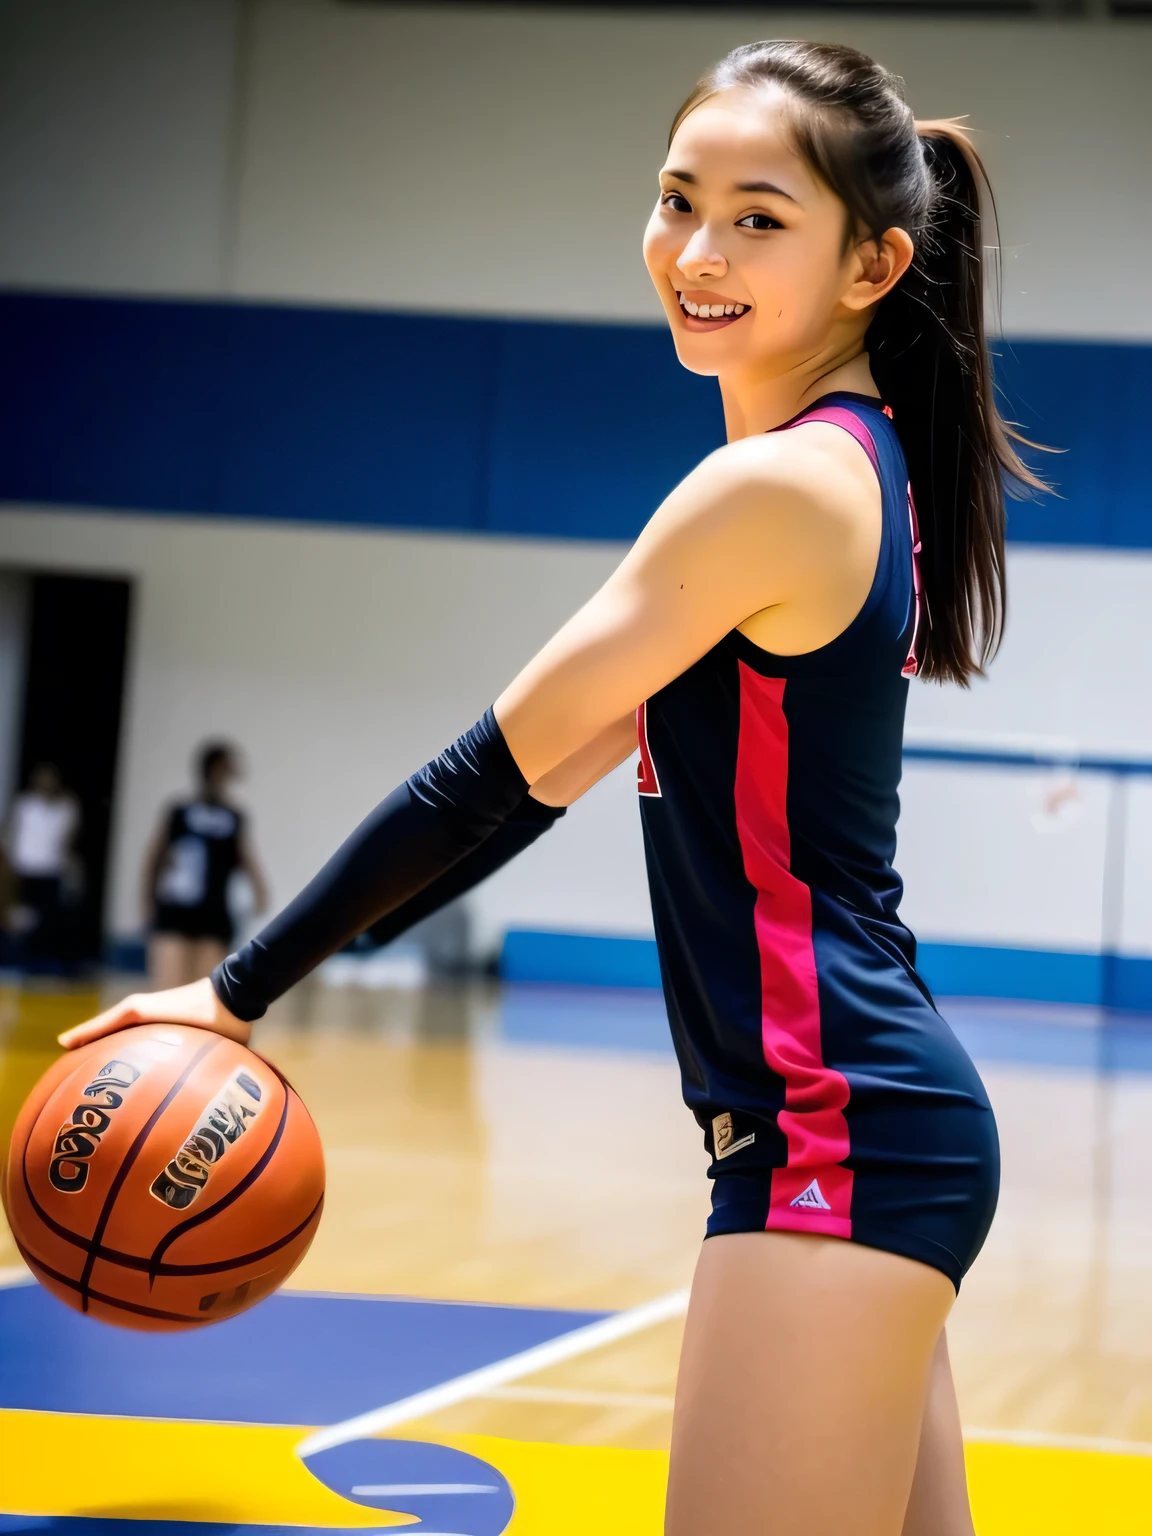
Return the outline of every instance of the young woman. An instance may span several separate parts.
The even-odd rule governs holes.
[[[229,903],[229,886],[234,872],[243,871],[251,884],[257,913],[267,908],[267,894],[262,872],[255,856],[244,814],[229,802],[230,787],[241,774],[237,751],[227,743],[210,742],[199,749],[194,767],[198,789],[192,799],[165,808],[144,859],[142,896],[149,927],[148,960],[149,981],[155,989],[167,989],[201,978],[224,959],[234,940],[234,925]]]
[[[738,49],[708,74],[676,117],[645,253],[684,366],[719,378],[730,439],[668,497],[609,581],[524,669],[477,725],[382,803],[293,904],[211,978],[166,995],[132,998],[63,1038],[71,1046],[141,1019],[179,1019],[246,1040],[251,1019],[331,950],[384,913],[395,928],[493,869],[634,749],[639,718],[641,804],[667,1001],[687,1096],[713,1159],[714,1207],[687,1318],[674,1425],[667,1523],[670,1536],[747,1532],[802,1536],[971,1536],[959,1425],[943,1330],[958,1285],[987,1233],[997,1194],[997,1135],[983,1086],[914,971],[914,940],[896,916],[902,886],[892,870],[905,696],[910,674],[963,684],[996,650],[1004,603],[1002,475],[1030,482],[996,413],[983,332],[979,160],[953,123],[916,123],[893,76],[850,48],[772,41]]]

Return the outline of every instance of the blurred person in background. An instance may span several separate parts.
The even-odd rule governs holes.
[[[63,959],[61,910],[66,889],[80,880],[76,844],[83,818],[78,798],[68,789],[56,764],[41,762],[32,768],[25,789],[14,798],[5,829],[4,848],[11,869],[15,903],[8,911],[8,928],[16,937],[20,957],[50,961]]]
[[[230,787],[243,773],[238,751],[226,742],[208,742],[197,751],[194,765],[197,782],[195,798],[166,807],[147,851],[143,872],[143,903],[149,931],[148,972],[152,985],[158,989],[177,986],[203,975],[226,956],[236,936],[229,891],[235,873],[242,873],[250,884],[257,914],[267,907],[267,887],[250,839],[244,814],[228,801]]]

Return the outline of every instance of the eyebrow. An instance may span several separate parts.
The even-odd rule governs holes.
[[[768,181],[753,181],[736,184],[735,190],[741,192],[759,192],[777,195],[795,203],[797,199],[777,185]],[[698,185],[698,178],[691,173],[668,168],[663,174],[691,185]]]

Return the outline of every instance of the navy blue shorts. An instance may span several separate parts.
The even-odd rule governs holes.
[[[998,1135],[994,1115],[976,1069],[943,1021],[936,1015],[930,1074],[924,1071],[925,1051],[918,1052],[918,1071],[860,1071],[857,1064],[837,1063],[850,1089],[843,1111],[851,1146],[847,1156],[833,1165],[789,1166],[788,1141],[778,1122],[780,1110],[769,1106],[721,1111],[707,1128],[706,1141],[712,1153],[713,1202],[706,1235],[779,1229],[836,1236],[925,1263],[944,1272],[957,1288],[983,1245],[996,1209],[1000,1167]]]
[[[194,940],[214,940],[229,948],[234,940],[234,925],[228,912],[212,905],[183,906],[170,903],[157,903],[152,932],[159,936],[171,936]]]

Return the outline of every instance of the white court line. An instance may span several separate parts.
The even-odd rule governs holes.
[[[966,1442],[1014,1445],[1029,1447],[1077,1450],[1104,1454],[1152,1457],[1152,1442],[1138,1442],[1102,1437],[1090,1437],[1041,1431],[966,1427],[963,1432]]]
[[[352,1439],[370,1435],[474,1397],[607,1408],[626,1408],[671,1411],[675,1399],[668,1395],[601,1392],[545,1387],[511,1387],[506,1384],[683,1314],[687,1307],[688,1291],[684,1289],[610,1317],[410,1397],[317,1432],[297,1446],[297,1454],[306,1457]],[[1072,1435],[1046,1431],[969,1426],[962,1431],[967,1442],[1082,1451],[1103,1454],[1152,1457],[1152,1442]],[[0,1266],[0,1289],[35,1284],[34,1276],[22,1265]]]
[[[637,1409],[671,1413],[674,1407],[674,1397],[670,1395],[634,1393],[528,1386],[524,1387],[509,1386],[493,1389],[482,1394],[483,1398],[509,1401],[608,1408]]]
[[[689,1293],[687,1287],[577,1329],[529,1349],[400,1400],[323,1429],[306,1438],[295,1449],[302,1459],[347,1442],[373,1435],[439,1411],[514,1380],[584,1354],[686,1313]]]
[[[442,1483],[438,1484],[396,1484],[354,1485],[351,1490],[353,1496],[384,1497],[392,1496],[399,1497],[474,1494],[493,1494],[500,1491],[499,1485]]]

